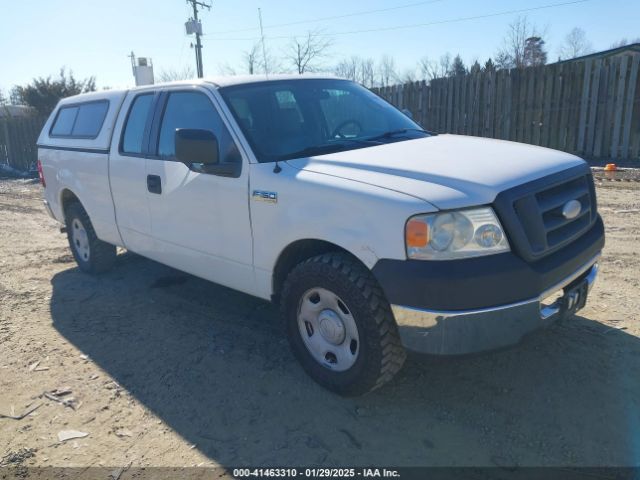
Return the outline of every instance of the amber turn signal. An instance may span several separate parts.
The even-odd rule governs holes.
[[[410,219],[406,226],[406,243],[407,247],[422,248],[426,247],[429,241],[429,231],[427,223],[423,221],[415,219]]]

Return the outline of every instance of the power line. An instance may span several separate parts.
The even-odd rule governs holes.
[[[359,30],[337,32],[325,33],[317,33],[317,36],[335,36],[388,31],[416,28],[475,20],[507,15],[522,13],[565,6],[580,4],[588,2],[593,0],[575,0],[566,2],[545,5],[534,7],[504,11],[487,14],[450,19],[416,24],[409,24]],[[208,37],[207,40],[220,41],[256,41],[257,37],[245,38],[216,38]],[[281,36],[272,36],[271,39],[289,39],[297,35],[291,35],[287,36],[283,35]]]
[[[320,22],[322,21],[333,20],[358,16],[404,9],[418,6],[442,2],[447,0],[431,0],[427,1],[424,1],[379,9],[362,11],[345,14],[291,22],[264,26],[263,29],[271,29],[303,24]],[[215,35],[233,33],[237,33],[260,30],[260,27],[249,27],[251,28],[237,29],[224,31],[214,32],[206,35]]]

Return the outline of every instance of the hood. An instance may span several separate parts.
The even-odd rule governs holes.
[[[290,160],[286,162],[295,168],[348,179],[411,195],[430,203],[439,209],[452,209],[492,203],[500,191],[585,163],[579,158],[570,154],[545,148],[512,142],[474,137],[454,135],[440,135],[312,157]]]

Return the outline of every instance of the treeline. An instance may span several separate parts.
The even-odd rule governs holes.
[[[66,72],[65,68],[62,67],[57,77],[52,76],[35,78],[30,84],[23,86],[15,86],[11,91],[8,100],[0,90],[0,107],[7,104],[28,106],[34,108],[38,114],[47,115],[53,110],[60,99],[71,96],[96,90],[96,84],[95,77],[90,77],[86,79],[80,80],[74,77],[73,72]]]
[[[526,16],[517,18],[508,26],[501,45],[492,57],[484,61],[476,60],[467,65],[460,54],[454,55],[446,53],[437,58],[421,57],[412,68],[400,68],[392,55],[382,55],[377,59],[355,55],[337,60],[334,51],[334,41],[330,36],[320,31],[309,31],[306,35],[293,38],[278,52],[261,43],[256,43],[248,50],[243,52],[237,66],[226,64],[218,67],[219,73],[228,74],[254,74],[291,72],[302,74],[309,72],[331,72],[341,77],[356,81],[370,88],[381,87],[421,80],[429,81],[440,78],[461,76],[470,73],[543,65],[553,56],[548,50],[546,39],[548,32],[531,23]],[[95,77],[79,80],[63,68],[57,76],[35,78],[29,85],[16,86],[5,96],[0,89],[0,106],[7,104],[32,106],[38,113],[46,115],[51,112],[60,98],[96,90]],[[557,51],[557,60],[564,60],[592,53],[593,49],[584,30],[575,27],[564,38]],[[188,66],[181,69],[167,68],[156,73],[156,80],[162,82],[195,78],[195,70]],[[640,41],[640,37],[632,40],[622,39],[612,44],[611,49]]]
[[[377,59],[355,55],[340,60],[336,63],[330,63],[336,56],[332,53],[333,40],[321,31],[310,31],[302,38],[292,38],[278,56],[259,42],[243,53],[237,67],[226,64],[219,67],[220,74],[248,74],[286,72],[332,72],[339,76],[356,81],[370,88],[410,82],[462,75],[482,71],[529,67],[543,65],[552,60],[565,60],[592,53],[594,49],[584,30],[576,27],[566,34],[556,52],[557,56],[549,52],[546,39],[548,35],[547,29],[540,29],[525,16],[520,16],[508,25],[501,45],[491,59],[472,61],[468,66],[459,54],[446,53],[437,58],[423,57],[411,68],[399,68],[393,56],[383,55]],[[622,39],[612,44],[611,49],[640,41],[638,37],[632,40]],[[172,80],[188,77],[172,70],[165,79]]]

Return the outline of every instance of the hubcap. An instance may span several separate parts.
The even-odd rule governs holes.
[[[77,218],[72,220],[72,243],[75,250],[78,256],[84,261],[88,261],[90,256],[90,249],[88,235],[86,230],[82,223]]]
[[[359,338],[357,326],[352,314],[346,305],[335,293],[323,288],[314,288],[309,290],[303,295],[298,308],[298,325],[301,337],[307,349],[314,359],[326,368],[337,371],[344,371],[350,368],[355,362],[359,353]]]

